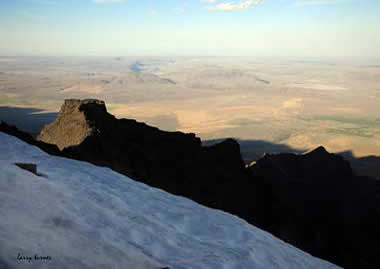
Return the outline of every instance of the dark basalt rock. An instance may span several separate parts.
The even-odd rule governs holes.
[[[315,181],[319,182],[327,180],[328,178],[334,180],[340,178],[352,177],[353,173],[349,163],[342,158],[341,156],[329,153],[322,147],[318,147],[318,148],[306,154],[300,155],[286,153],[276,154],[267,154],[254,165],[250,168],[251,173],[256,176],[263,176],[272,178],[274,177],[286,179],[290,178],[294,180],[300,180],[306,183],[305,180],[308,182]]]
[[[376,242],[380,241],[380,230],[378,226],[380,222],[380,208],[376,206],[380,204],[380,182],[371,178],[355,176],[348,162],[340,156],[328,153],[322,146],[311,152],[303,155],[287,154],[267,155],[248,168],[252,176],[258,183],[263,192],[261,197],[257,197],[266,208],[257,219],[259,220],[258,226],[263,227],[278,237],[314,255],[343,266],[345,268],[380,268],[380,249]]]
[[[207,206],[220,209],[236,215],[290,243],[316,256],[330,261],[348,268],[380,268],[380,227],[380,182],[366,177],[358,177],[354,175],[350,166],[342,157],[329,153],[322,147],[303,155],[288,154],[266,155],[255,163],[246,168],[241,158],[239,145],[234,139],[228,139],[218,144],[202,148],[200,139],[193,134],[186,134],[179,132],[166,132],[131,119],[117,119],[107,112],[104,102],[92,99],[84,100],[71,99],[65,101],[55,122],[48,125],[42,130],[37,141],[26,135],[7,127],[0,128],[19,137],[23,140],[47,151],[55,152],[48,143],[56,144],[61,150],[56,154],[109,167],[134,179],[165,190],[171,193],[187,197]]]
[[[107,112],[104,102],[96,100],[76,100],[72,99],[65,101],[55,122],[46,126],[38,137],[40,141],[57,144],[64,154],[73,158],[88,161],[98,165],[110,167],[115,170],[156,187],[162,188],[172,193],[185,195],[191,198],[204,197],[206,189],[212,196],[219,189],[215,187],[215,182],[233,181],[236,177],[245,177],[244,166],[240,156],[239,144],[235,141],[230,139],[211,147],[202,147],[200,139],[193,134],[186,134],[179,132],[166,132],[136,121],[127,119],[117,119]],[[216,206],[219,204],[212,201],[207,204]]]
[[[37,170],[37,166],[36,164],[28,163],[15,163],[15,165],[22,169],[23,169],[32,173],[38,176]]]
[[[70,99],[64,102],[56,120],[43,128],[37,139],[37,140],[56,145],[62,150],[63,148],[75,145],[78,145],[82,143],[86,137],[95,135],[97,131],[96,125],[101,125],[103,120],[116,120],[113,116],[107,113],[105,105],[103,101],[91,99],[82,100]]]

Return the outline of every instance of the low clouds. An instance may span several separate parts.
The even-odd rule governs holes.
[[[241,10],[249,8],[254,5],[256,5],[260,4],[263,0],[244,0],[246,1],[232,2],[225,2],[214,5],[215,6],[210,6],[206,7],[208,10],[213,11],[228,11]],[[215,3],[219,0],[201,0],[202,2]]]

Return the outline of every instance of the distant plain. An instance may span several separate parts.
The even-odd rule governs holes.
[[[21,128],[36,134],[42,125],[41,120],[51,121],[65,98],[95,98],[104,100],[110,113],[120,117],[133,118],[166,130],[174,131],[193,132],[204,140],[232,137],[245,141],[265,141],[274,145],[284,145],[284,149],[290,149],[301,152],[310,150],[320,145],[332,152],[350,152],[356,157],[361,157],[380,154],[380,65],[360,63],[288,60],[278,61],[245,57],[86,57],[0,57],[0,119],[16,124]],[[255,160],[259,156],[249,154],[244,157],[246,161]],[[24,116],[16,116],[15,112],[17,108],[24,109]],[[38,128],[30,127],[34,114]],[[262,151],[275,151],[280,148],[265,147]],[[242,148],[243,154],[250,150]]]

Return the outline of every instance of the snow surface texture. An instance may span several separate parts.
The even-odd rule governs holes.
[[[165,192],[134,181],[107,168],[100,168],[88,163],[52,156],[15,138],[0,132],[0,268],[68,268],[72,269],[81,268],[159,268],[168,267],[172,269],[189,268],[284,269],[319,269],[338,268],[337,266],[313,257],[234,216],[221,211],[207,208],[187,199],[169,194]],[[15,162],[36,163],[41,176],[37,176],[14,165]],[[34,260],[34,254],[41,256],[50,256],[51,260]],[[23,257],[32,257],[31,261],[16,258],[19,254]]]

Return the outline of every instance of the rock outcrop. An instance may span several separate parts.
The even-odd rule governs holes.
[[[104,102],[96,100],[66,100],[56,121],[46,126],[38,137],[39,141],[31,141],[29,137],[23,139],[44,149],[51,150],[46,143],[56,144],[61,150],[60,155],[93,163],[97,165],[106,166],[152,186],[163,189],[174,194],[185,196],[207,206],[230,212],[294,245],[314,255],[348,268],[380,268],[380,248],[378,244],[380,240],[380,181],[354,175],[350,166],[342,157],[329,153],[322,147],[303,155],[287,154],[267,155],[250,166],[245,167],[240,155],[240,146],[233,138],[208,147],[202,147],[200,139],[193,134],[186,134],[178,132],[166,132],[131,119],[118,119],[107,112]]]
[[[375,226],[380,224],[380,208],[375,205],[380,205],[380,181],[365,177],[359,177],[354,175],[348,162],[340,156],[328,153],[322,146],[304,155],[287,154],[267,155],[248,168],[251,174],[263,191],[262,195],[259,199],[266,209],[261,211],[262,215],[258,217],[259,225],[280,238],[316,256],[329,260],[346,268],[379,268],[380,260],[374,257],[380,257],[380,248],[376,243],[380,238],[380,229]]]
[[[61,150],[66,147],[81,144],[86,137],[94,135],[97,132],[96,125],[107,117],[111,119],[114,117],[107,113],[104,101],[101,101],[92,99],[84,100],[79,100],[71,99],[65,101],[55,121],[43,128],[37,139],[44,142],[57,145]]]
[[[211,194],[217,191],[213,182],[232,181],[237,177],[246,177],[243,163],[240,156],[239,144],[231,139],[210,147],[202,147],[200,139],[193,134],[186,134],[179,132],[166,132],[136,121],[127,119],[118,119],[107,112],[104,102],[96,100],[76,100],[72,99],[65,101],[56,120],[44,128],[38,137],[40,141],[56,144],[61,149],[65,156],[69,156],[76,159],[88,161],[97,165],[107,166],[117,171],[128,175],[135,179],[166,190],[176,194],[185,195],[191,198],[198,197],[203,197],[206,190]]]
[[[22,169],[23,169],[32,173],[33,173],[33,174],[38,176],[37,169],[37,165],[32,163],[15,163],[15,165]]]

